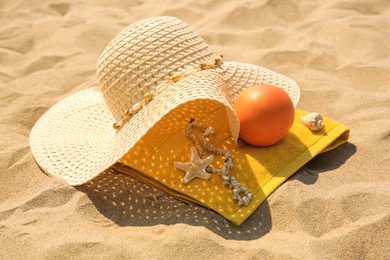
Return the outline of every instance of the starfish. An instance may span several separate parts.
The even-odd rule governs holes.
[[[186,172],[186,173],[182,180],[183,183],[186,184],[196,177],[204,179],[208,179],[210,178],[210,174],[206,171],[206,167],[210,164],[214,157],[211,155],[203,159],[200,158],[197,151],[195,147],[191,147],[190,151],[191,153],[191,158],[189,162],[181,162],[175,161],[174,164],[177,168]]]

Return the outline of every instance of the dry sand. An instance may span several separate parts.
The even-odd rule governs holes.
[[[95,1],[0,0],[0,162],[0,259],[43,259],[72,258],[99,259],[206,259],[390,259],[390,2],[386,0],[361,0],[299,1],[291,0],[227,1],[218,0],[178,1],[140,1],[99,0]],[[75,188],[44,174],[36,164],[30,152],[28,138],[30,130],[39,117],[60,99],[79,90],[96,85],[95,68],[98,57],[105,46],[121,29],[134,21],[158,15],[176,16],[190,24],[211,46],[215,52],[224,54],[225,59],[258,64],[287,75],[296,80],[301,88],[302,94],[298,108],[310,111],[317,111],[351,128],[350,142],[333,151],[317,156],[271,195],[241,227],[235,227],[218,215],[203,208],[184,204],[137,180],[110,170],[86,186]]]

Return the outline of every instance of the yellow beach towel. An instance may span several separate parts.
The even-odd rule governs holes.
[[[211,178],[206,180],[197,178],[184,185],[181,180],[185,173],[174,166],[173,161],[189,161],[190,147],[195,145],[186,136],[186,124],[189,120],[182,122],[172,122],[169,115],[158,125],[150,130],[133,151],[125,155],[114,167],[118,170],[133,176],[160,188],[175,197],[184,201],[197,203],[217,212],[236,225],[242,224],[271,193],[307,162],[318,154],[331,150],[346,142],[349,136],[349,128],[327,118],[324,118],[325,127],[320,132],[313,132],[300,122],[300,117],[308,113],[301,110],[296,110],[295,121],[287,136],[275,145],[270,147],[255,147],[248,145],[240,146],[235,144],[230,135],[225,110],[217,105],[215,110],[210,114],[198,120],[202,125],[211,126],[216,130],[216,134],[210,137],[210,143],[220,148],[230,150],[235,166],[230,172],[241,184],[251,190],[253,197],[248,206],[237,206],[237,202],[232,197],[233,191],[223,184],[221,177],[216,174],[212,174]],[[222,167],[224,160],[223,156],[214,156],[214,160],[211,164],[218,168]],[[153,136],[157,136],[157,130],[161,135],[161,131],[166,132],[167,136],[165,140],[158,140]],[[183,124],[180,131],[171,132],[174,124]],[[200,116],[199,110],[192,113]],[[210,106],[215,105],[210,101]],[[188,111],[184,114],[188,116]],[[176,118],[176,114],[171,117]]]

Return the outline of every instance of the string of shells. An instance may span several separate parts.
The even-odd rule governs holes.
[[[222,55],[217,55],[212,61],[208,62],[202,63],[192,69],[187,70],[179,74],[174,75],[167,81],[160,84],[153,90],[145,94],[142,100],[134,104],[130,109],[125,111],[123,115],[118,121],[113,124],[113,129],[118,130],[134,115],[150,102],[152,101],[155,96],[161,93],[169,87],[180,80],[184,78],[197,71],[211,69],[215,68],[221,65],[223,57]]]
[[[221,169],[214,167],[209,165],[206,169],[207,172],[212,173],[216,173],[221,176],[223,184],[229,187],[233,192],[233,199],[237,201],[237,205],[240,206],[244,205],[248,206],[253,196],[252,192],[247,188],[241,185],[241,183],[233,176],[229,174],[229,169],[233,168],[234,166],[233,160],[230,151],[226,150],[216,147],[209,143],[209,136],[215,133],[214,129],[211,127],[206,127],[199,124],[194,120],[196,119],[191,119],[187,127],[187,136],[194,142],[196,150],[201,157],[205,157],[205,154],[200,144],[199,140],[193,131],[193,128],[197,128],[203,132],[203,145],[206,151],[218,155],[224,156],[224,163]]]

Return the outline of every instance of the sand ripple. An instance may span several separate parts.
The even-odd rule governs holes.
[[[390,259],[390,176],[390,85],[390,2],[386,0],[358,0],[300,1],[287,0],[241,1],[206,0],[192,1],[121,1],[117,0],[81,1],[20,1],[0,0],[0,193],[0,259],[54,259],[71,258],[94,259],[184,259]],[[97,60],[104,47],[123,27],[137,20],[158,15],[174,15],[191,24],[205,39],[216,53],[224,53],[225,59],[258,64],[288,75],[300,84],[302,97],[298,107],[310,111],[317,111],[352,128],[350,142],[333,151],[317,156],[270,196],[242,226],[236,227],[217,214],[201,207],[186,204],[169,197],[164,193],[137,180],[109,169],[96,179],[81,187],[75,188],[44,174],[36,164],[29,150],[28,137],[31,128],[39,117],[60,99],[79,90],[96,85],[95,69]]]

